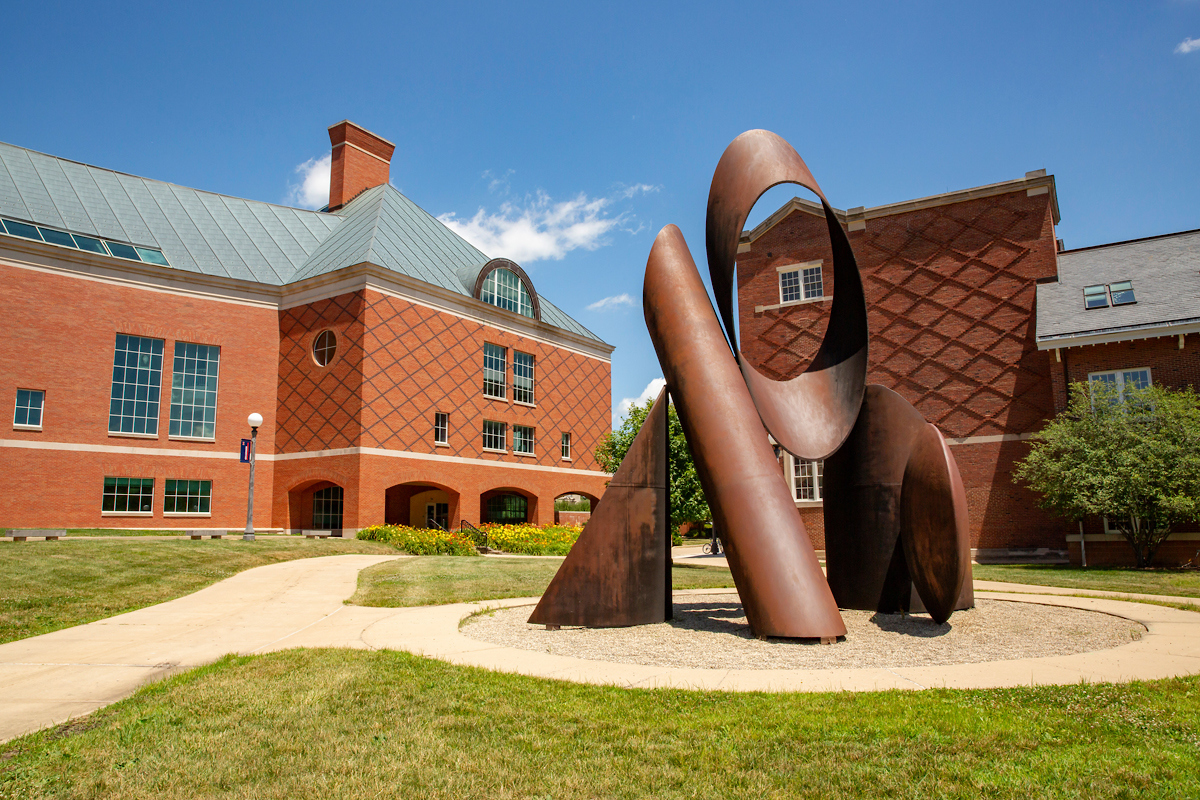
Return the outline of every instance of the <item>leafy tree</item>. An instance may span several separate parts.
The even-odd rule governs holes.
[[[1069,407],[1033,438],[1031,452],[1017,464],[1015,476],[1042,495],[1042,507],[1077,521],[1088,515],[1105,515],[1134,549],[1137,567],[1147,567],[1175,524],[1200,520],[1200,399],[1191,388],[1177,392],[1157,386],[1126,390],[1123,398],[1111,387],[1078,383],[1071,385]]]
[[[671,528],[676,530],[683,522],[697,522],[711,519],[711,514],[696,471],[693,459],[674,406],[670,404],[668,410],[669,487]],[[594,453],[603,470],[611,473],[616,471],[649,413],[654,401],[649,399],[643,406],[634,405],[615,431],[603,437]]]

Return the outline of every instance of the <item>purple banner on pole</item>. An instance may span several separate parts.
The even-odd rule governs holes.
[[[251,459],[251,453],[252,439],[241,439],[240,454],[240,463],[250,463]]]

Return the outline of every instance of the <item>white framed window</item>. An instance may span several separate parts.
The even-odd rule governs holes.
[[[485,278],[480,290],[480,299],[499,308],[518,313],[533,319],[534,314],[531,296],[519,276],[509,269],[499,267],[490,271]]]
[[[534,405],[535,401],[534,388],[534,379],[535,359],[533,355],[514,350],[513,361],[513,374],[514,402],[530,405]]]
[[[154,478],[105,477],[102,499],[102,514],[150,516],[153,512]]]
[[[165,483],[163,515],[199,515],[206,516],[211,514],[211,480],[194,480],[166,479]]]
[[[818,300],[824,298],[822,265],[821,261],[777,267],[779,278],[780,304],[786,304]]]
[[[312,354],[314,361],[318,366],[325,367],[329,365],[333,360],[336,354],[337,348],[337,341],[336,334],[330,330],[325,330],[316,337],[313,343],[312,350]]]
[[[213,440],[215,436],[215,418],[220,351],[219,346],[176,342],[173,362],[169,433],[170,438]]]
[[[571,433],[567,432],[563,432],[561,435],[561,456],[562,460],[571,460]]]
[[[507,428],[506,423],[485,420],[483,423],[482,436],[482,444],[484,450],[503,452],[507,452]]]
[[[448,444],[448,414],[439,412],[434,413],[434,443],[438,445],[444,445]]]
[[[44,404],[44,390],[17,389],[13,425],[14,429],[31,430],[41,430]]]
[[[823,498],[823,460],[807,460],[799,459],[789,455],[791,463],[791,481],[794,499],[801,502],[821,502]]]
[[[110,434],[157,437],[164,340],[117,334],[116,338],[108,430]]]
[[[507,354],[506,348],[485,342],[484,349],[484,371],[483,392],[484,396],[502,399],[506,398]]]
[[[1151,385],[1151,370],[1147,368],[1135,368],[1131,369],[1089,373],[1089,385],[1094,389],[1101,389],[1112,392],[1112,403],[1126,403],[1126,393],[1138,389],[1143,389]]]
[[[528,455],[534,455],[534,443],[535,431],[533,427],[517,425],[513,425],[513,452],[517,454]]]

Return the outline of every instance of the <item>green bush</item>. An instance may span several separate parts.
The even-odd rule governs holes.
[[[393,546],[409,555],[446,555],[475,556],[479,554],[471,540],[457,532],[449,532],[436,529],[419,529],[401,525],[385,525],[372,526],[360,530],[357,535],[357,539],[382,542]]]

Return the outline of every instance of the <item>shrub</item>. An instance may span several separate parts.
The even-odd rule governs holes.
[[[450,532],[434,529],[419,529],[401,525],[376,525],[360,530],[357,535],[357,539],[375,541],[389,544],[410,555],[451,555],[472,556],[479,555],[474,545],[468,538],[457,532]]]
[[[558,525],[549,525],[542,527],[527,523],[515,524],[494,524],[490,523],[479,526],[487,533],[489,545],[506,553],[533,555],[566,555],[579,537],[583,527]]]

